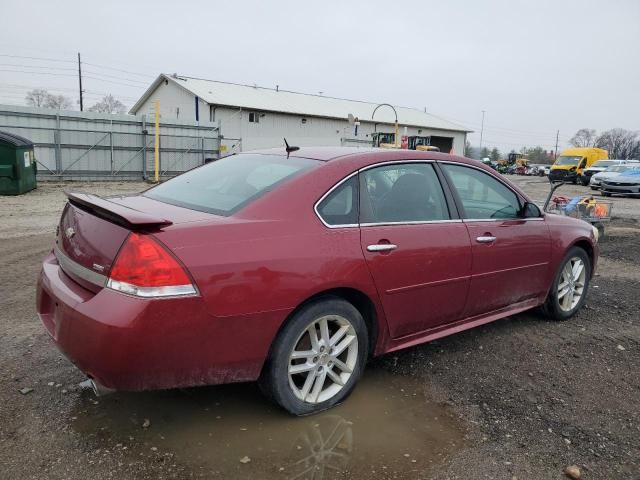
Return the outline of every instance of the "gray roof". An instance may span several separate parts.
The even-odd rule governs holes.
[[[276,112],[340,119],[346,119],[350,114],[362,121],[372,122],[371,116],[378,103],[374,103],[282,90],[174,75],[161,74],[131,109],[131,113],[135,114],[160,83],[167,80],[176,84],[197,96],[209,104]],[[464,126],[432,114],[416,109],[405,107],[395,107],[398,115],[399,125],[454,131],[467,132],[473,131]],[[376,113],[375,122],[393,124],[395,119],[392,109],[382,106]]]

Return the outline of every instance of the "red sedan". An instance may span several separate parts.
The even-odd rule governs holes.
[[[71,193],[60,222],[55,247],[44,261],[38,285],[37,309],[42,322],[60,349],[101,389],[142,390],[257,380],[270,397],[293,414],[310,414],[342,402],[356,384],[369,357],[419,344],[539,306],[554,320],[568,319],[583,305],[598,256],[597,231],[580,220],[543,213],[516,185],[474,160],[431,152],[329,148],[304,148],[294,153],[272,150],[234,155],[182,174],[139,195],[110,198]]]

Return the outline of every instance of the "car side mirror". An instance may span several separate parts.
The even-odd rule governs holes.
[[[542,216],[542,213],[539,207],[533,203],[529,202],[525,202],[521,210],[521,218],[537,218]]]

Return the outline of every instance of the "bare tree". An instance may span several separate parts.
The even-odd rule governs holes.
[[[102,100],[90,107],[89,111],[102,113],[121,114],[126,112],[126,106],[112,95],[108,94],[102,98]]]
[[[570,139],[569,143],[575,147],[595,147],[597,138],[596,131],[593,129],[583,128],[578,130],[574,136]]]
[[[41,89],[34,89],[27,92],[25,99],[28,106],[43,107],[49,94],[47,90]]]
[[[474,157],[475,153],[475,149],[472,146],[469,140],[466,140],[465,143],[464,152],[464,156],[468,158],[476,158]]]
[[[48,94],[44,102],[43,107],[52,109],[56,109],[60,110],[65,109],[71,109],[73,104],[70,98],[63,95]]]
[[[639,132],[635,132],[619,128],[615,128],[604,132],[597,138],[596,146],[608,150],[609,154],[609,158],[618,159],[640,159],[640,143]]]

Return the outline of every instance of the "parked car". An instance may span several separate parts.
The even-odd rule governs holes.
[[[290,148],[232,155],[177,176],[138,195],[103,198],[88,194],[70,193],[59,224],[54,249],[43,261],[37,289],[37,313],[54,342],[77,367],[88,375],[96,389],[143,390],[257,380],[269,397],[293,414],[303,415],[329,408],[344,400],[358,381],[369,357],[413,346],[540,306],[552,320],[566,320],[582,307],[598,257],[597,230],[581,220],[542,212],[522,190],[480,162],[440,153],[399,150],[366,150],[343,148]]]
[[[601,191],[604,196],[621,195],[635,196],[640,195],[640,168],[631,168],[612,178],[607,178],[601,182]]]
[[[606,171],[610,167],[617,165],[622,165],[635,162],[631,160],[624,160],[610,159],[608,160],[600,160],[593,164],[592,166],[585,169],[580,177],[581,184],[585,186],[590,184],[590,180],[592,176],[598,173]]]
[[[543,175],[545,176],[549,176],[551,167],[550,165],[545,165],[543,168]]]
[[[545,175],[544,171],[545,165],[539,164],[529,164],[526,170],[526,175],[537,176],[543,176]]]
[[[605,171],[594,174],[590,179],[590,188],[593,190],[599,190],[601,186],[602,181],[613,178],[620,175],[624,172],[636,168],[640,168],[640,165],[634,164],[629,164],[625,165],[615,165],[608,167]]]

